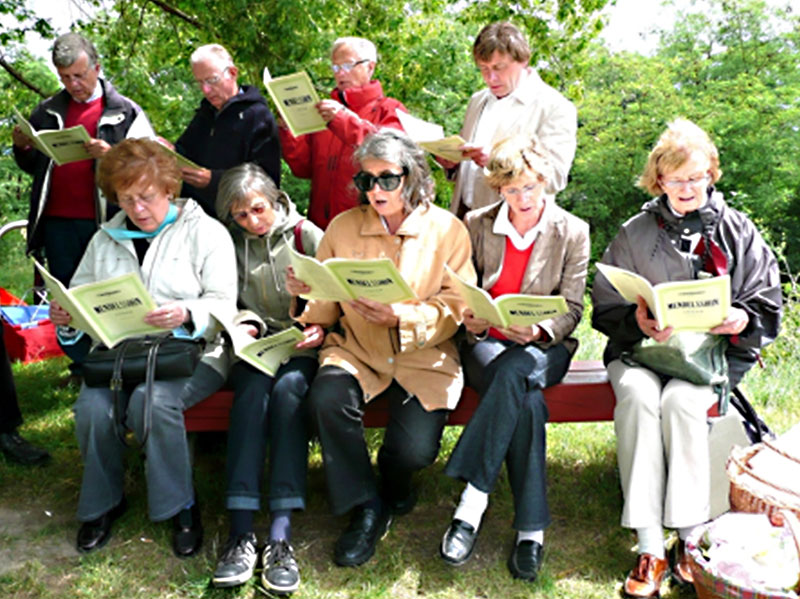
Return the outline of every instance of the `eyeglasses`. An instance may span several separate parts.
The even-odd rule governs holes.
[[[228,67],[225,67],[222,72],[214,76],[203,79],[197,79],[196,82],[199,87],[213,87],[220,83],[223,78],[227,78]]]
[[[153,192],[145,195],[134,196],[122,198],[117,197],[117,202],[120,207],[124,209],[132,208],[136,203],[145,206],[149,206],[159,197],[158,193]]]
[[[93,70],[94,67],[90,65],[80,74],[63,74],[59,73],[59,79],[65,84],[75,81],[85,81],[88,77],[89,73]]]
[[[528,196],[530,196],[534,193],[543,185],[540,181],[536,183],[530,184],[523,187],[521,189],[517,188],[513,188],[507,189],[501,194],[504,199],[508,196],[515,198],[522,198]]]
[[[671,180],[669,181],[661,180],[662,185],[670,189],[675,190],[683,189],[686,185],[692,187],[707,183],[711,177],[707,174],[701,177],[691,178],[687,180]]]
[[[403,177],[407,175],[408,171],[407,167],[403,167],[402,173],[394,173],[387,171],[376,176],[365,171],[361,171],[352,178],[357,189],[364,193],[370,192],[374,187],[377,182],[379,188],[385,191],[395,191],[399,186]]]
[[[341,71],[346,73],[349,72],[357,66],[361,64],[369,61],[369,59],[364,59],[354,62],[346,62],[338,65],[332,63],[331,68],[334,74],[337,74]]]

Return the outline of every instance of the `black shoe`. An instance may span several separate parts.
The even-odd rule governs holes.
[[[451,523],[444,535],[440,547],[440,554],[444,561],[451,565],[456,566],[462,565],[471,557],[478,534],[472,525],[465,522],[459,519],[454,519]]]
[[[237,586],[245,583],[252,577],[257,561],[256,536],[251,532],[229,540],[224,547],[212,577],[212,585],[218,588]]]
[[[377,543],[388,531],[392,516],[388,508],[381,503],[381,508],[377,510],[360,506],[355,508],[349,526],[338,539],[335,547],[334,560],[337,565],[344,566],[358,566],[369,560],[374,553]]]
[[[200,512],[196,502],[189,508],[183,510],[173,517],[173,550],[176,556],[182,558],[186,558],[194,556],[200,548],[203,538],[203,529],[201,521]]]
[[[273,593],[281,595],[290,594],[299,588],[300,581],[299,570],[294,556],[292,547],[284,540],[275,541],[271,540],[266,545],[263,556],[263,567],[261,577],[262,585]]]
[[[385,501],[388,508],[393,515],[405,515],[411,512],[414,508],[418,499],[416,490],[412,487],[408,494],[401,498],[387,497]]]
[[[31,465],[44,463],[51,457],[47,451],[32,444],[19,435],[16,430],[8,433],[0,433],[0,448],[5,456],[9,459],[23,465]]]
[[[85,553],[98,549],[104,546],[110,538],[112,525],[127,509],[127,503],[123,495],[122,500],[113,508],[104,514],[99,518],[91,521],[83,522],[78,531],[76,545],[78,551]]]
[[[542,555],[543,548],[541,544],[535,541],[529,540],[525,540],[518,543],[515,543],[507,563],[510,572],[513,577],[533,582],[536,578],[541,567]]]

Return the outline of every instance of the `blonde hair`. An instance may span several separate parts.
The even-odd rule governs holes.
[[[694,151],[702,151],[708,158],[710,163],[709,172],[711,185],[720,179],[722,172],[719,167],[719,152],[707,133],[694,123],[686,119],[680,118],[669,123],[667,127],[650,153],[643,171],[635,184],[656,197],[664,192],[658,179],[664,174],[673,171],[683,166],[687,162]]]
[[[546,184],[553,179],[553,169],[546,151],[537,139],[521,135],[516,135],[501,140],[492,148],[486,168],[486,182],[490,187],[499,192],[500,188],[512,183],[531,172],[535,174],[538,180]]]
[[[127,188],[144,178],[151,184],[161,187],[169,196],[175,197],[180,190],[182,181],[180,170],[175,159],[167,153],[161,145],[155,141],[147,138],[128,138],[110,148],[99,161],[96,180],[98,186],[108,201],[117,204],[117,190]]]

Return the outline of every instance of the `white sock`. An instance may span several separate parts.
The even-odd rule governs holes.
[[[516,545],[524,541],[535,541],[541,545],[543,545],[544,531],[542,530],[536,530],[532,531],[517,531]]]
[[[695,525],[691,526],[678,528],[678,533],[681,540],[685,541],[693,530],[700,525]]]
[[[638,539],[639,553],[649,553],[660,559],[665,559],[664,538],[663,529],[659,526],[653,526],[655,527],[639,528],[636,529]]]
[[[454,519],[459,519],[471,525],[477,532],[484,512],[488,504],[488,494],[480,490],[468,483],[461,495],[460,502],[454,514]]]

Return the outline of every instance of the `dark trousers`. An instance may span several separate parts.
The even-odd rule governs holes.
[[[326,366],[320,369],[311,386],[309,397],[312,418],[321,442],[330,505],[334,514],[342,514],[376,496],[379,492],[365,439],[362,419],[365,407],[362,390],[356,378],[340,367]],[[410,395],[394,381],[378,398],[386,396],[390,407],[390,417],[378,455],[378,466],[381,476],[382,494],[388,499],[405,497],[411,490],[412,473],[433,463],[438,454],[441,436],[447,417],[447,410],[426,411],[415,397]]]
[[[49,272],[68,288],[71,279],[75,272],[92,237],[97,230],[97,225],[93,219],[71,219],[52,217],[44,217],[41,224],[43,232],[44,252]],[[83,335],[74,345],[61,344],[62,350],[76,365],[80,365],[91,348],[91,338],[87,335]],[[78,372],[79,368],[70,367],[73,371]]]
[[[505,460],[515,507],[514,530],[538,530],[546,528],[551,521],[546,495],[546,425],[548,413],[542,390],[560,381],[567,372],[571,356],[562,343],[544,350],[533,344],[523,346],[491,338],[473,345],[463,344],[461,354],[468,384],[480,393],[481,401],[461,436],[446,467],[445,474],[466,481],[487,494],[492,490]]]
[[[227,491],[226,508],[231,509],[256,511],[260,509],[260,495],[261,479],[267,444],[269,438],[269,510],[305,509],[307,462],[309,431],[309,417],[306,399],[307,392],[318,366],[317,357],[295,357],[280,367],[273,378],[243,362],[237,362],[230,371],[229,380],[234,388],[234,402],[231,410],[227,450]]]
[[[0,433],[11,433],[22,424],[22,417],[19,408],[15,385],[8,355],[4,342],[2,326],[0,324]]]

